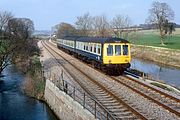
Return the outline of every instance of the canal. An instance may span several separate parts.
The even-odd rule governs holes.
[[[57,120],[57,119],[53,113],[47,105],[35,99],[29,97],[25,95],[21,92],[21,87],[25,76],[13,66],[11,66],[6,69],[3,72],[0,78],[0,120]],[[2,76],[3,74],[3,78]]]
[[[166,66],[155,64],[155,63],[142,60],[137,59],[133,59],[131,62],[131,68],[133,68],[144,72],[150,74],[153,78],[153,79],[157,80],[161,80],[168,84],[169,84],[176,87],[180,88],[180,69],[176,68],[174,68]]]

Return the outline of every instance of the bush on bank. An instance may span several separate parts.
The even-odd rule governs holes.
[[[23,89],[24,92],[28,95],[32,97],[36,97],[35,98],[43,100],[45,85],[45,81],[43,75],[42,67],[38,56],[37,57],[36,55],[32,57],[30,61],[29,68],[26,74],[26,78],[24,82]]]

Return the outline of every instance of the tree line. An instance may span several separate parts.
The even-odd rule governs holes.
[[[127,39],[126,32],[128,35],[128,30],[133,31],[134,30],[129,28],[132,26],[132,20],[127,16],[120,15],[120,14],[115,16],[112,20],[108,20],[106,16],[105,15],[93,16],[92,16],[88,13],[83,14],[85,15],[79,16],[78,16],[76,20],[74,25],[72,25],[68,23],[62,22],[52,27],[53,30],[59,39],[65,36],[90,36],[109,37],[123,37]],[[154,1],[151,6],[149,10],[149,16],[145,21],[147,25],[153,25],[154,27],[155,28],[159,30],[160,41],[163,46],[164,44],[164,40],[166,35],[170,35],[174,29],[174,23],[170,22],[174,19],[174,12],[171,8],[167,3],[163,3],[156,1]],[[125,35],[122,34],[125,33]],[[138,15],[137,18],[138,20]]]
[[[94,16],[92,16],[88,13],[83,14],[85,15],[79,16],[77,18],[77,22],[76,20],[75,25],[72,25],[68,23],[63,22],[53,27],[53,31],[56,33],[58,38],[61,38],[65,36],[75,36],[73,35],[80,36],[92,36],[107,37],[112,36],[113,32],[116,37],[119,37],[121,32],[122,32],[124,28],[127,28],[132,25],[132,23],[130,17],[126,16],[120,15],[115,16],[112,21],[110,21],[106,18],[108,17],[104,15]]]
[[[28,18],[17,18],[13,16],[11,12],[4,11],[0,11],[0,73],[9,65],[13,63],[19,62],[23,60],[24,61],[28,59],[31,55],[35,49],[34,48],[34,42],[31,38],[31,35],[34,29],[34,26],[33,21]]]

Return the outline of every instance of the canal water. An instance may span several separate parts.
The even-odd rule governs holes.
[[[180,88],[180,69],[176,68],[174,68],[166,66],[159,65],[154,63],[142,60],[137,59],[133,59],[131,62],[131,68],[133,68],[144,72],[150,74],[153,78],[154,79],[158,79],[164,81],[166,83],[176,87]]]
[[[37,100],[24,95],[24,94],[21,93],[21,87],[23,80],[25,77],[22,73],[17,70],[14,66],[11,66],[4,70],[3,72],[0,78],[0,120],[57,120],[57,119],[53,113],[47,105]],[[3,74],[4,77],[2,77]]]

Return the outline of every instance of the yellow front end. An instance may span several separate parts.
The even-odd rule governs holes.
[[[130,48],[130,44],[128,43],[105,43],[103,47],[103,63],[106,64],[125,64],[130,63],[131,59]]]

